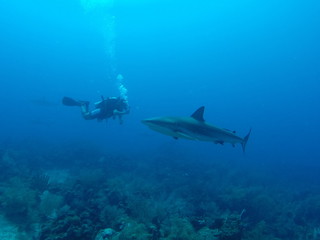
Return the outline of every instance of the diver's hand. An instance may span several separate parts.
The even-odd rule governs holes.
[[[113,115],[120,115],[122,113],[116,109],[114,110],[113,111]]]

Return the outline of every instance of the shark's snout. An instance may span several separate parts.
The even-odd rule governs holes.
[[[144,119],[142,120],[141,121],[141,122],[149,127],[151,127],[155,125],[157,125],[155,120],[153,119]]]
[[[150,124],[151,121],[148,119],[144,119],[140,121],[142,122],[142,123],[146,125]]]

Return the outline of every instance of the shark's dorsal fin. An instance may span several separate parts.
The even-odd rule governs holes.
[[[202,106],[196,110],[191,116],[193,118],[199,121],[203,122],[205,121],[203,117],[204,112],[204,108],[206,107]]]

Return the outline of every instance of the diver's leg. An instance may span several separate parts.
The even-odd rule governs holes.
[[[89,111],[84,114],[83,113],[83,117],[87,120],[95,119],[99,119],[99,117],[101,113],[101,109],[100,108],[96,108],[98,109],[95,109],[91,111]]]
[[[92,116],[90,111],[89,110],[89,102],[83,102],[85,101],[81,102],[81,111],[83,118],[87,120],[94,119]]]

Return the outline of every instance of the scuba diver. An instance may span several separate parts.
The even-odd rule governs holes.
[[[84,119],[89,120],[96,119],[99,121],[113,117],[111,118],[115,119],[117,116],[121,125],[123,122],[122,116],[129,113],[130,112],[130,108],[128,104],[128,101],[120,97],[110,97],[106,99],[102,96],[101,97],[102,99],[94,104],[95,108],[94,109],[90,111],[89,108],[89,101],[78,101],[68,97],[63,97],[62,101],[63,105],[68,106],[77,106],[81,107],[81,112]]]

